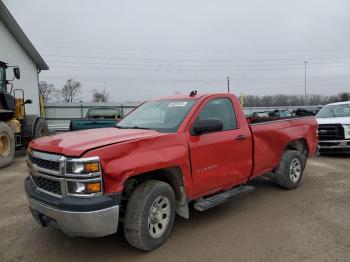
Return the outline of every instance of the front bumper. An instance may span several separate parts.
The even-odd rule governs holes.
[[[68,235],[73,236],[95,237],[99,237],[112,234],[117,232],[119,212],[119,208],[120,196],[116,196],[110,197],[104,196],[92,198],[79,198],[69,197],[60,199],[38,191],[28,176],[25,182],[25,189],[28,199],[30,209],[36,221],[43,226],[53,226],[58,228]]]
[[[320,152],[341,152],[350,152],[350,140],[320,140],[318,143]]]

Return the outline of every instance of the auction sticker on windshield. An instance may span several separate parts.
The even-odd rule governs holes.
[[[186,106],[187,102],[171,102],[173,103],[169,103],[168,107],[182,107]]]

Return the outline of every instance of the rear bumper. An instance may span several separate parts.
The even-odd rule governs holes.
[[[50,196],[37,190],[30,179],[28,177],[25,182],[25,188],[31,212],[36,221],[43,226],[53,226],[60,229],[65,233],[70,236],[99,237],[112,234],[117,232],[119,212],[119,198],[107,197],[106,196],[87,199],[68,198],[62,199]]]

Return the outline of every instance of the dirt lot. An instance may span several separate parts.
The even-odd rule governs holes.
[[[263,180],[253,181],[257,191],[249,195],[203,213],[191,210],[191,219],[187,220],[177,217],[172,235],[165,245],[152,253],[145,253],[129,247],[121,233],[99,239],[71,238],[52,228],[41,228],[32,218],[28,210],[22,183],[26,175],[26,168],[23,153],[19,153],[13,165],[0,171],[0,261],[151,261],[313,261],[350,261],[350,156],[330,157],[316,157],[308,162],[303,184],[298,189],[290,191],[282,190]]]

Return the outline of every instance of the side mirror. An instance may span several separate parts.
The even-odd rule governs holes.
[[[199,135],[203,133],[219,131],[223,129],[223,123],[221,119],[206,119],[202,120],[196,120],[191,129],[191,135]]]
[[[24,102],[24,104],[32,104],[32,100],[30,99],[26,99]]]
[[[16,68],[13,68],[13,72],[16,79],[20,79],[20,69],[18,67],[14,67]]]

